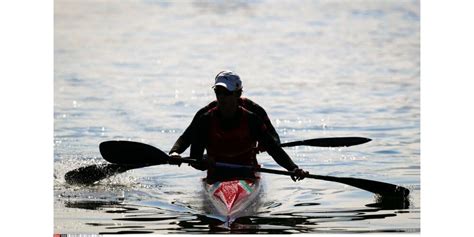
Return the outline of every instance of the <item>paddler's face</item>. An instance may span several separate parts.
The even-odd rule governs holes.
[[[225,114],[232,113],[233,113],[238,106],[238,102],[239,96],[236,92],[232,92],[221,86],[216,86],[214,89],[215,92],[219,110]]]

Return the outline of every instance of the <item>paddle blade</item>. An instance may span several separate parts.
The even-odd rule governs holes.
[[[364,190],[377,194],[383,197],[390,198],[407,198],[410,192],[409,189],[396,185],[388,183],[372,180],[362,179],[358,178],[344,177],[321,176],[319,175],[309,175],[310,178],[314,178],[328,181],[332,181],[341,183],[349,185]]]
[[[112,163],[126,165],[135,165],[144,166],[166,164],[168,163],[169,157],[166,153],[150,145],[145,144],[137,142],[127,141],[104,141],[99,146],[100,152],[103,158],[108,161]]]
[[[305,140],[286,143],[281,144],[281,147],[304,146],[330,147],[345,147],[363,144],[368,142],[372,140],[370,138],[360,137],[332,137],[330,138],[318,138]]]
[[[96,182],[114,175],[120,173],[122,173],[132,168],[133,167],[128,167],[114,164],[102,165],[92,165],[75,169],[66,173],[65,176],[66,183],[70,184],[89,185],[93,184]]]
[[[340,177],[317,175],[310,174],[304,177],[315,179],[328,181],[341,183],[364,190],[377,194],[383,197],[398,198],[405,198],[409,196],[410,191],[406,188],[392,184],[373,180],[362,179],[358,178],[344,177]],[[264,168],[254,168],[254,170],[259,172],[266,173],[270,173],[290,176],[294,174],[288,171],[276,170]]]

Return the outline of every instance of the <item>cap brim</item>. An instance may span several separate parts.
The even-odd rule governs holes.
[[[226,83],[222,82],[220,82],[216,83],[213,87],[214,88],[217,86],[221,86],[225,88],[230,91],[234,91],[236,89],[234,88],[229,88],[229,87]]]

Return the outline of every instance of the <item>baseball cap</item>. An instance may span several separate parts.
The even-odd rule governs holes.
[[[222,86],[228,90],[231,91],[236,91],[241,89],[242,87],[242,83],[239,76],[235,73],[231,71],[223,71],[219,73],[218,73],[215,78],[215,83],[213,87],[214,88],[217,86]]]

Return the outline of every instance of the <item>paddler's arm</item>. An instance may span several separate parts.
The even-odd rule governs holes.
[[[275,143],[274,144],[265,146],[268,148],[267,153],[269,153],[276,162],[281,166],[285,168],[289,171],[295,173],[291,177],[292,180],[295,181],[301,180],[305,178],[305,177],[310,173],[298,167],[281,147]]]
[[[289,171],[292,171],[298,168],[299,168],[292,160],[289,156],[281,147],[271,140],[271,138],[267,133],[266,135],[262,135],[262,139],[258,141],[264,144],[263,145],[267,148],[267,152],[279,165],[283,167]]]
[[[207,133],[209,129],[210,123],[209,117],[207,113],[202,115],[196,119],[194,130],[192,134],[191,141],[190,157],[198,161],[203,161],[203,156],[206,144],[207,144]],[[203,171],[207,169],[207,163],[201,162],[196,165],[190,165],[199,170]]]
[[[305,175],[309,174],[309,172],[305,171],[297,166],[292,160],[287,153],[283,150],[279,144],[274,141],[272,137],[269,133],[264,123],[257,117],[250,116],[250,125],[252,131],[257,131],[257,137],[258,141],[264,145],[267,149],[268,154],[281,166],[291,172],[296,174],[290,177],[295,181],[304,179]]]
[[[169,159],[169,164],[172,164],[180,166],[182,162],[180,161],[181,157],[181,155],[180,154],[184,152],[190,145],[192,141],[193,131],[197,118],[202,115],[202,110],[206,109],[204,108],[203,108],[197,112],[193,119],[191,123],[186,129],[183,134],[179,137],[169,152],[170,158],[172,159]]]
[[[194,127],[196,123],[198,118],[208,111],[211,108],[215,107],[217,103],[214,101],[202,108],[197,112],[193,118],[192,122],[190,124],[185,130],[183,134],[179,137],[171,149],[169,153],[170,154],[174,153],[176,154],[180,154],[184,152],[191,144],[192,140],[193,128]]]

